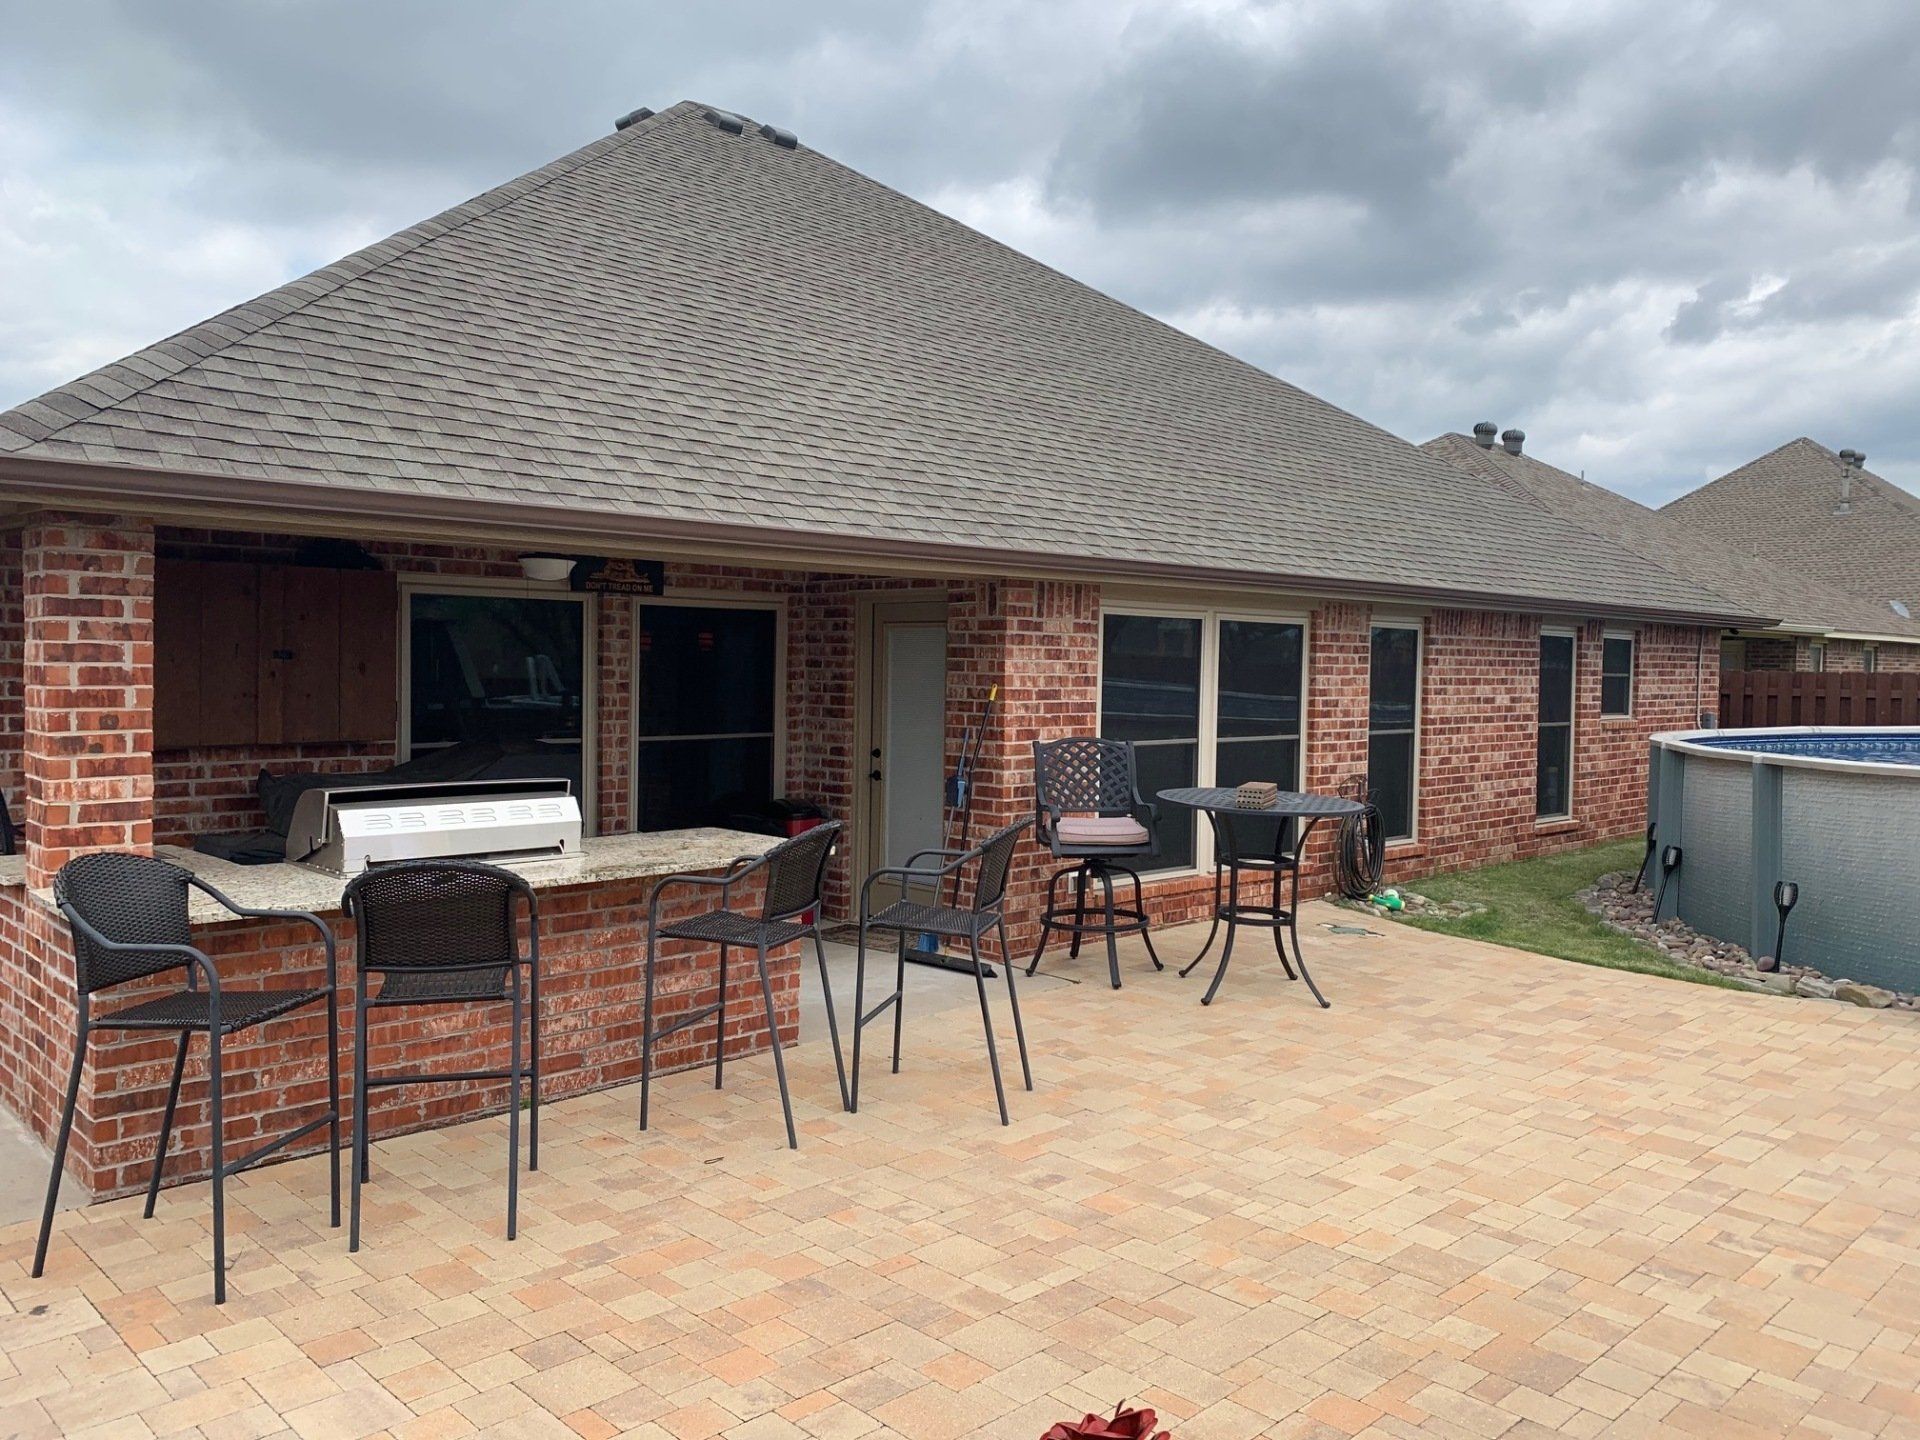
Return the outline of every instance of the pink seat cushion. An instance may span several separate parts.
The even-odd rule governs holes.
[[[1064,817],[1057,823],[1060,842],[1070,845],[1109,845],[1118,847],[1144,845],[1150,840],[1149,832],[1131,817]]]

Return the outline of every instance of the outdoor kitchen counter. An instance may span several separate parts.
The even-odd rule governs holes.
[[[614,882],[652,880],[672,873],[721,871],[736,857],[762,854],[778,842],[777,837],[713,828],[586,837],[577,857],[508,864],[501,866],[525,877],[536,890]],[[153,854],[193,872],[245,908],[305,911],[322,915],[339,912],[346,879],[296,864],[243,865],[178,846],[157,845]],[[235,922],[236,917],[197,889],[190,894],[189,918],[194,925]],[[0,885],[25,883],[24,856],[0,857]],[[17,874],[7,872],[4,862],[12,861]]]

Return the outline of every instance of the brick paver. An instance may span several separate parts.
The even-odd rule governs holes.
[[[231,1303],[209,1304],[205,1187],[171,1191],[150,1223],[131,1199],[61,1217],[45,1281],[29,1280],[30,1226],[0,1231],[0,1436],[541,1436],[832,1440],[1032,1437],[1061,1416],[1145,1396],[1184,1440],[1264,1436],[1857,1436],[1920,1432],[1920,1023],[1915,1017],[1682,986],[1393,929],[1383,937],[1330,937],[1318,906],[1307,942],[1335,1009],[1320,1013],[1259,946],[1245,946],[1216,1007],[1195,1004],[1200,986],[1130,965],[1118,994],[1084,961],[1085,985],[1032,989],[1027,1014],[1039,1091],[1011,1095],[1014,1125],[998,1127],[967,1010],[909,1023],[905,1073],[868,1072],[859,1117],[839,1113],[828,1051],[816,1042],[792,1056],[802,1149],[783,1150],[768,1060],[730,1065],[724,1094],[693,1073],[665,1080],[654,1133],[638,1135],[631,1087],[555,1104],[543,1128],[543,1171],[523,1184],[520,1242],[502,1241],[499,1117],[379,1146],[361,1256],[325,1227],[323,1167],[306,1159],[256,1172],[233,1186]],[[1163,955],[1191,954],[1199,931],[1168,935]]]

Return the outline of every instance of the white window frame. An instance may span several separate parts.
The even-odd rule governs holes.
[[[1813,641],[1808,644],[1808,664],[1812,673],[1822,673],[1826,670],[1827,648],[1825,642]]]
[[[1603,719],[1620,719],[1631,718],[1635,715],[1637,695],[1637,674],[1639,654],[1637,631],[1625,629],[1606,629],[1602,634],[1599,661],[1599,713]],[[1605,710],[1605,681],[1607,677],[1605,654],[1606,642],[1625,639],[1631,648],[1627,676],[1627,705],[1625,710],[1612,712]],[[1577,638],[1576,640],[1576,671],[1577,667]]]
[[[652,606],[772,611],[775,617],[775,682],[771,768],[773,793],[778,796],[786,784],[788,737],[788,610],[785,597],[776,594],[722,593],[707,591],[676,592],[670,588],[664,595],[636,597],[636,610]],[[638,748],[642,741],[709,740],[756,737],[760,732],[723,732],[662,736],[642,736],[639,730],[643,657],[640,650],[641,631],[637,614],[630,649],[631,717],[628,739],[627,816],[634,833],[639,833]]]
[[[598,736],[595,718],[598,713],[598,597],[590,592],[574,592],[565,581],[537,581],[512,578],[438,574],[430,572],[404,572],[397,575],[399,600],[398,733],[398,759],[402,762],[412,758],[411,715],[411,602],[416,594],[439,594],[505,598],[526,598],[574,601],[580,605],[582,630],[582,793],[579,798],[585,833],[598,833]]]
[[[1576,814],[1578,726],[1580,690],[1580,636],[1577,627],[1543,625],[1539,632],[1539,638],[1564,637],[1571,641],[1572,651],[1569,675],[1569,702],[1567,772],[1567,807],[1565,811],[1552,814],[1539,814],[1537,808],[1539,801],[1537,771],[1540,728],[1537,697],[1535,719],[1536,741],[1536,825],[1556,825],[1572,820]],[[1536,684],[1542,679],[1538,640],[1536,640]]]
[[[1104,690],[1104,619],[1109,615],[1200,621],[1199,703],[1195,785],[1205,787],[1215,784],[1218,736],[1219,633],[1222,621],[1298,626],[1301,631],[1301,715],[1293,789],[1303,789],[1307,765],[1311,668],[1311,621],[1307,612],[1292,609],[1272,610],[1125,599],[1102,603],[1098,673],[1096,679],[1096,734],[1102,729]],[[1214,864],[1212,826],[1199,826],[1197,813],[1191,817],[1196,829],[1193,867],[1152,871],[1143,875],[1148,882],[1213,873]],[[1149,804],[1159,804],[1154,795],[1142,796]]]
[[[1371,617],[1368,630],[1368,673],[1366,738],[1369,750],[1372,735],[1371,716],[1371,661],[1374,632],[1378,630],[1412,630],[1416,636],[1412,733],[1413,740],[1409,786],[1409,830],[1407,835],[1385,840],[1388,847],[1422,844],[1421,819],[1421,769],[1424,723],[1424,689],[1426,654],[1424,615],[1381,615]]]
[[[1879,646],[1872,644],[1863,644],[1862,649],[1862,667],[1864,673],[1877,673],[1878,652]]]

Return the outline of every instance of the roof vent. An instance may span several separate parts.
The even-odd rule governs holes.
[[[797,148],[797,137],[793,132],[768,124],[761,124],[757,132],[765,139],[782,148],[793,149]]]
[[[1516,428],[1510,428],[1503,432],[1500,438],[1503,446],[1507,453],[1514,456],[1521,455],[1525,439],[1525,432]]]
[[[615,132],[622,131],[639,122],[651,118],[656,112],[647,107],[640,107],[618,118],[614,123]]]
[[[1498,432],[1498,426],[1492,421],[1482,421],[1475,424],[1472,432],[1475,443],[1482,448],[1490,450],[1494,447]]]
[[[1842,469],[1839,501],[1833,513],[1842,515],[1851,513],[1851,505],[1854,474],[1864,466],[1864,453],[1851,449],[1843,449],[1838,453]]]
[[[732,134],[738,135],[744,132],[746,122],[742,116],[729,112],[709,109],[703,112],[703,118],[720,130]]]

